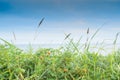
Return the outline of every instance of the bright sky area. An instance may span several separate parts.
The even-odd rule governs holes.
[[[93,35],[96,30],[101,27],[102,27],[94,39],[93,42],[98,43],[96,42],[101,42],[106,39],[106,43],[112,43],[115,38],[115,36],[119,31],[120,33],[120,0],[0,0],[0,37],[8,41],[11,41],[17,44],[26,44],[30,43],[39,44],[49,44],[60,43],[64,41],[65,35],[71,33],[71,38],[75,39],[76,42],[82,35],[82,39],[81,43],[85,41],[87,36],[86,33],[88,27],[90,30],[90,34],[88,35]],[[40,21],[43,17],[45,18],[39,29],[39,34],[35,41],[34,39],[33,41],[35,35],[35,31]],[[16,39],[15,41],[14,37],[13,32],[15,33]],[[120,41],[120,37],[118,37],[118,44]]]

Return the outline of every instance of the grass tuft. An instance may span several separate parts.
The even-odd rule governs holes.
[[[89,50],[87,50],[91,47],[89,47],[91,41],[96,34],[99,30],[97,30],[94,35],[90,38],[89,42],[87,49],[81,48],[79,47],[80,43],[79,43],[82,37],[80,39],[76,44],[73,39],[68,38],[70,42],[65,46],[64,47],[59,49],[45,48],[41,48],[33,52],[32,47],[30,44],[29,50],[25,52],[18,48],[12,44],[1,38],[0,39],[0,40],[4,42],[4,44],[0,44],[0,80],[120,80],[120,51],[115,50],[115,54],[112,54],[112,52],[106,56],[99,54],[99,50],[98,52],[92,52]],[[84,49],[84,51],[81,51],[81,49]]]

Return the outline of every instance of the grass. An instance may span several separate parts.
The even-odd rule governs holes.
[[[5,44],[0,44],[0,80],[120,80],[120,51],[115,50],[109,54],[105,56],[102,55],[97,52],[93,52],[89,51],[91,49],[87,49],[91,47],[83,48],[85,50],[81,51],[80,50],[79,46],[78,48],[79,43],[74,43],[73,39],[71,39],[68,37],[70,41],[67,45],[61,48],[56,49],[48,48],[50,49],[42,48],[38,49],[37,51],[33,53],[32,50],[32,48],[26,52],[18,48],[12,44],[0,38],[4,43]],[[89,46],[90,43],[88,42],[87,46]],[[91,38],[92,38],[91,36],[90,40],[91,42]]]
[[[0,40],[4,42],[4,44],[0,44],[0,80],[120,80],[120,50],[116,50],[116,44],[119,33],[117,33],[116,37],[113,43],[113,49],[109,54],[105,56],[98,53],[102,51],[101,46],[96,52],[91,50],[90,44],[94,37],[97,33],[99,30],[99,29],[92,35],[94,36],[88,37],[89,33],[89,27],[87,30],[87,39],[85,43],[86,44],[80,44],[82,37],[75,43],[74,40],[69,37],[71,34],[70,32],[67,36],[65,33],[66,36],[64,40],[69,39],[69,42],[65,45],[62,47],[56,49],[50,48],[40,48],[34,52],[32,47],[30,44],[28,51],[24,51],[18,48],[13,44],[12,44],[5,40],[1,38],[0,39]],[[35,30],[35,35],[34,40],[36,39],[39,33],[38,30],[44,19],[44,17],[40,22],[38,26],[36,32]],[[16,37],[14,31],[13,34],[14,38],[16,41]]]

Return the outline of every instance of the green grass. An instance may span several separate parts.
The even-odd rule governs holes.
[[[89,28],[87,30],[87,38],[85,43],[83,44],[80,43],[82,38],[82,37],[77,41],[79,42],[74,42],[74,40],[69,37],[71,34],[72,33],[66,34],[65,33],[66,36],[63,42],[67,39],[69,40],[66,45],[62,46],[59,46],[61,47],[56,49],[50,48],[40,48],[34,52],[32,47],[30,44],[28,50],[24,51],[18,48],[13,44],[1,38],[0,37],[0,41],[3,41],[3,44],[0,44],[0,80],[120,80],[120,50],[117,50],[116,45],[118,36],[120,33],[117,33],[114,41],[113,42],[113,48],[109,54],[104,56],[99,53],[105,48],[103,47],[98,48],[98,51],[92,51],[91,44],[91,42],[96,35],[100,29],[98,29],[90,38],[89,33],[90,35]],[[32,41],[35,41],[39,34],[39,29],[44,19],[44,17],[39,23],[37,28],[35,32],[34,40]],[[13,31],[13,36],[16,41],[16,37],[14,32]],[[103,42],[101,45],[101,47],[104,43],[104,39]]]
[[[31,47],[27,52],[22,50],[18,48],[12,44],[8,42],[3,39],[1,39],[4,43],[5,44],[0,44],[0,80],[120,80],[120,51],[115,50],[115,49],[109,54],[105,56],[101,55],[97,52],[91,52],[90,49],[90,45],[89,45],[92,38],[91,38],[87,45],[86,44],[81,47],[88,46],[84,48],[83,47],[83,51],[80,51],[79,44],[80,46],[79,41],[76,43],[73,42],[73,39],[70,39],[70,41],[67,45],[57,49],[55,49],[49,48],[51,49],[41,48],[37,50],[34,54]]]

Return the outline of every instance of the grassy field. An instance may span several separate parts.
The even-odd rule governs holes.
[[[42,48],[41,48],[36,51],[34,53],[31,47],[28,51],[24,51],[18,48],[12,44],[8,42],[3,39],[0,40],[4,42],[4,44],[0,44],[0,80],[120,80],[120,51],[115,49],[115,46],[113,49],[108,55],[104,56],[100,54],[98,53],[100,52],[91,52],[90,50],[90,46],[89,42],[85,43],[82,47],[83,51],[80,51],[80,47],[78,47],[79,44],[78,43],[74,43],[72,39],[69,40],[71,41],[66,44],[68,45],[61,47],[57,49],[48,48],[50,49]],[[114,43],[115,45],[115,41],[116,41],[115,39]]]

